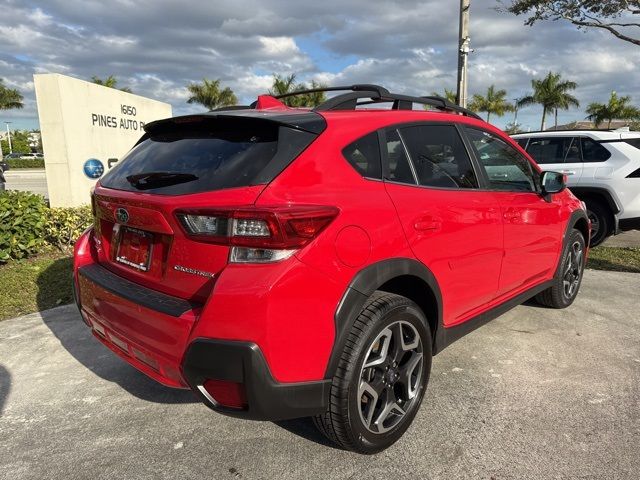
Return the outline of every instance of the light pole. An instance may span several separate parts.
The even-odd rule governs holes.
[[[459,38],[458,61],[458,74],[457,103],[465,109],[467,105],[467,86],[468,82],[467,67],[468,54],[472,51],[470,47],[469,26],[469,20],[470,0],[460,0]]]
[[[10,154],[14,152],[12,152],[12,147],[11,140],[9,124],[13,122],[9,122],[5,121],[7,133],[8,142],[9,148],[9,152]]]

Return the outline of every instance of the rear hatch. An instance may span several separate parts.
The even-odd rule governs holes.
[[[218,275],[228,262],[229,246],[200,240],[186,233],[184,222],[176,214],[181,211],[199,212],[251,207],[267,184],[283,171],[318,135],[326,127],[321,116],[309,112],[265,113],[251,110],[175,118],[151,123],[145,127],[146,133],[133,149],[99,181],[92,200],[95,218],[95,238],[100,263],[112,272],[146,287],[197,303],[204,303]]]

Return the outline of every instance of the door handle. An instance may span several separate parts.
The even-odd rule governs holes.
[[[504,212],[503,217],[505,220],[514,223],[520,220],[521,216],[520,212],[514,209],[510,208]]]
[[[576,171],[568,170],[561,170],[561,173],[565,174],[569,176],[577,174],[576,173]]]
[[[420,232],[433,231],[438,231],[441,227],[441,222],[436,220],[430,219],[419,219],[414,224],[414,229]]]

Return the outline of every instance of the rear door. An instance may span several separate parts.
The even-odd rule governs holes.
[[[481,166],[488,186],[495,193],[500,205],[504,222],[504,256],[500,277],[498,296],[511,296],[552,276],[554,272],[563,237],[563,225],[560,213],[560,204],[544,197],[539,194],[539,175],[530,162],[514,148],[496,135],[483,129],[467,127],[465,131]]]
[[[529,154],[543,170],[561,172],[567,175],[569,185],[579,185],[583,172],[583,165],[581,155],[581,151],[580,138],[571,136],[551,136],[547,137],[530,137],[526,149]]]
[[[498,202],[493,192],[481,191],[478,187],[478,178],[456,126],[451,124],[435,124],[431,123],[386,129],[383,145],[383,163],[386,189],[396,208],[406,236],[415,256],[433,272],[442,291],[444,324],[449,326],[459,323],[472,316],[496,296],[503,250],[503,228]]]

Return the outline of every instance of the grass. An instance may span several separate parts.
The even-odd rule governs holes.
[[[5,265],[0,265],[0,321],[24,314],[44,310],[72,302],[72,288],[71,284],[72,262],[72,256],[58,252],[48,252],[31,259],[16,261],[11,261]]]
[[[624,248],[600,246],[590,250],[587,266],[589,268],[600,270],[640,273],[640,248],[622,247]]]
[[[5,265],[0,265],[0,320],[6,319],[28,313],[44,310],[72,302],[72,288],[71,284],[72,262],[71,256],[58,252],[47,252],[29,260],[12,261]],[[640,248],[627,248],[605,247],[600,246],[590,250],[589,258],[587,267],[592,269],[640,273]]]

